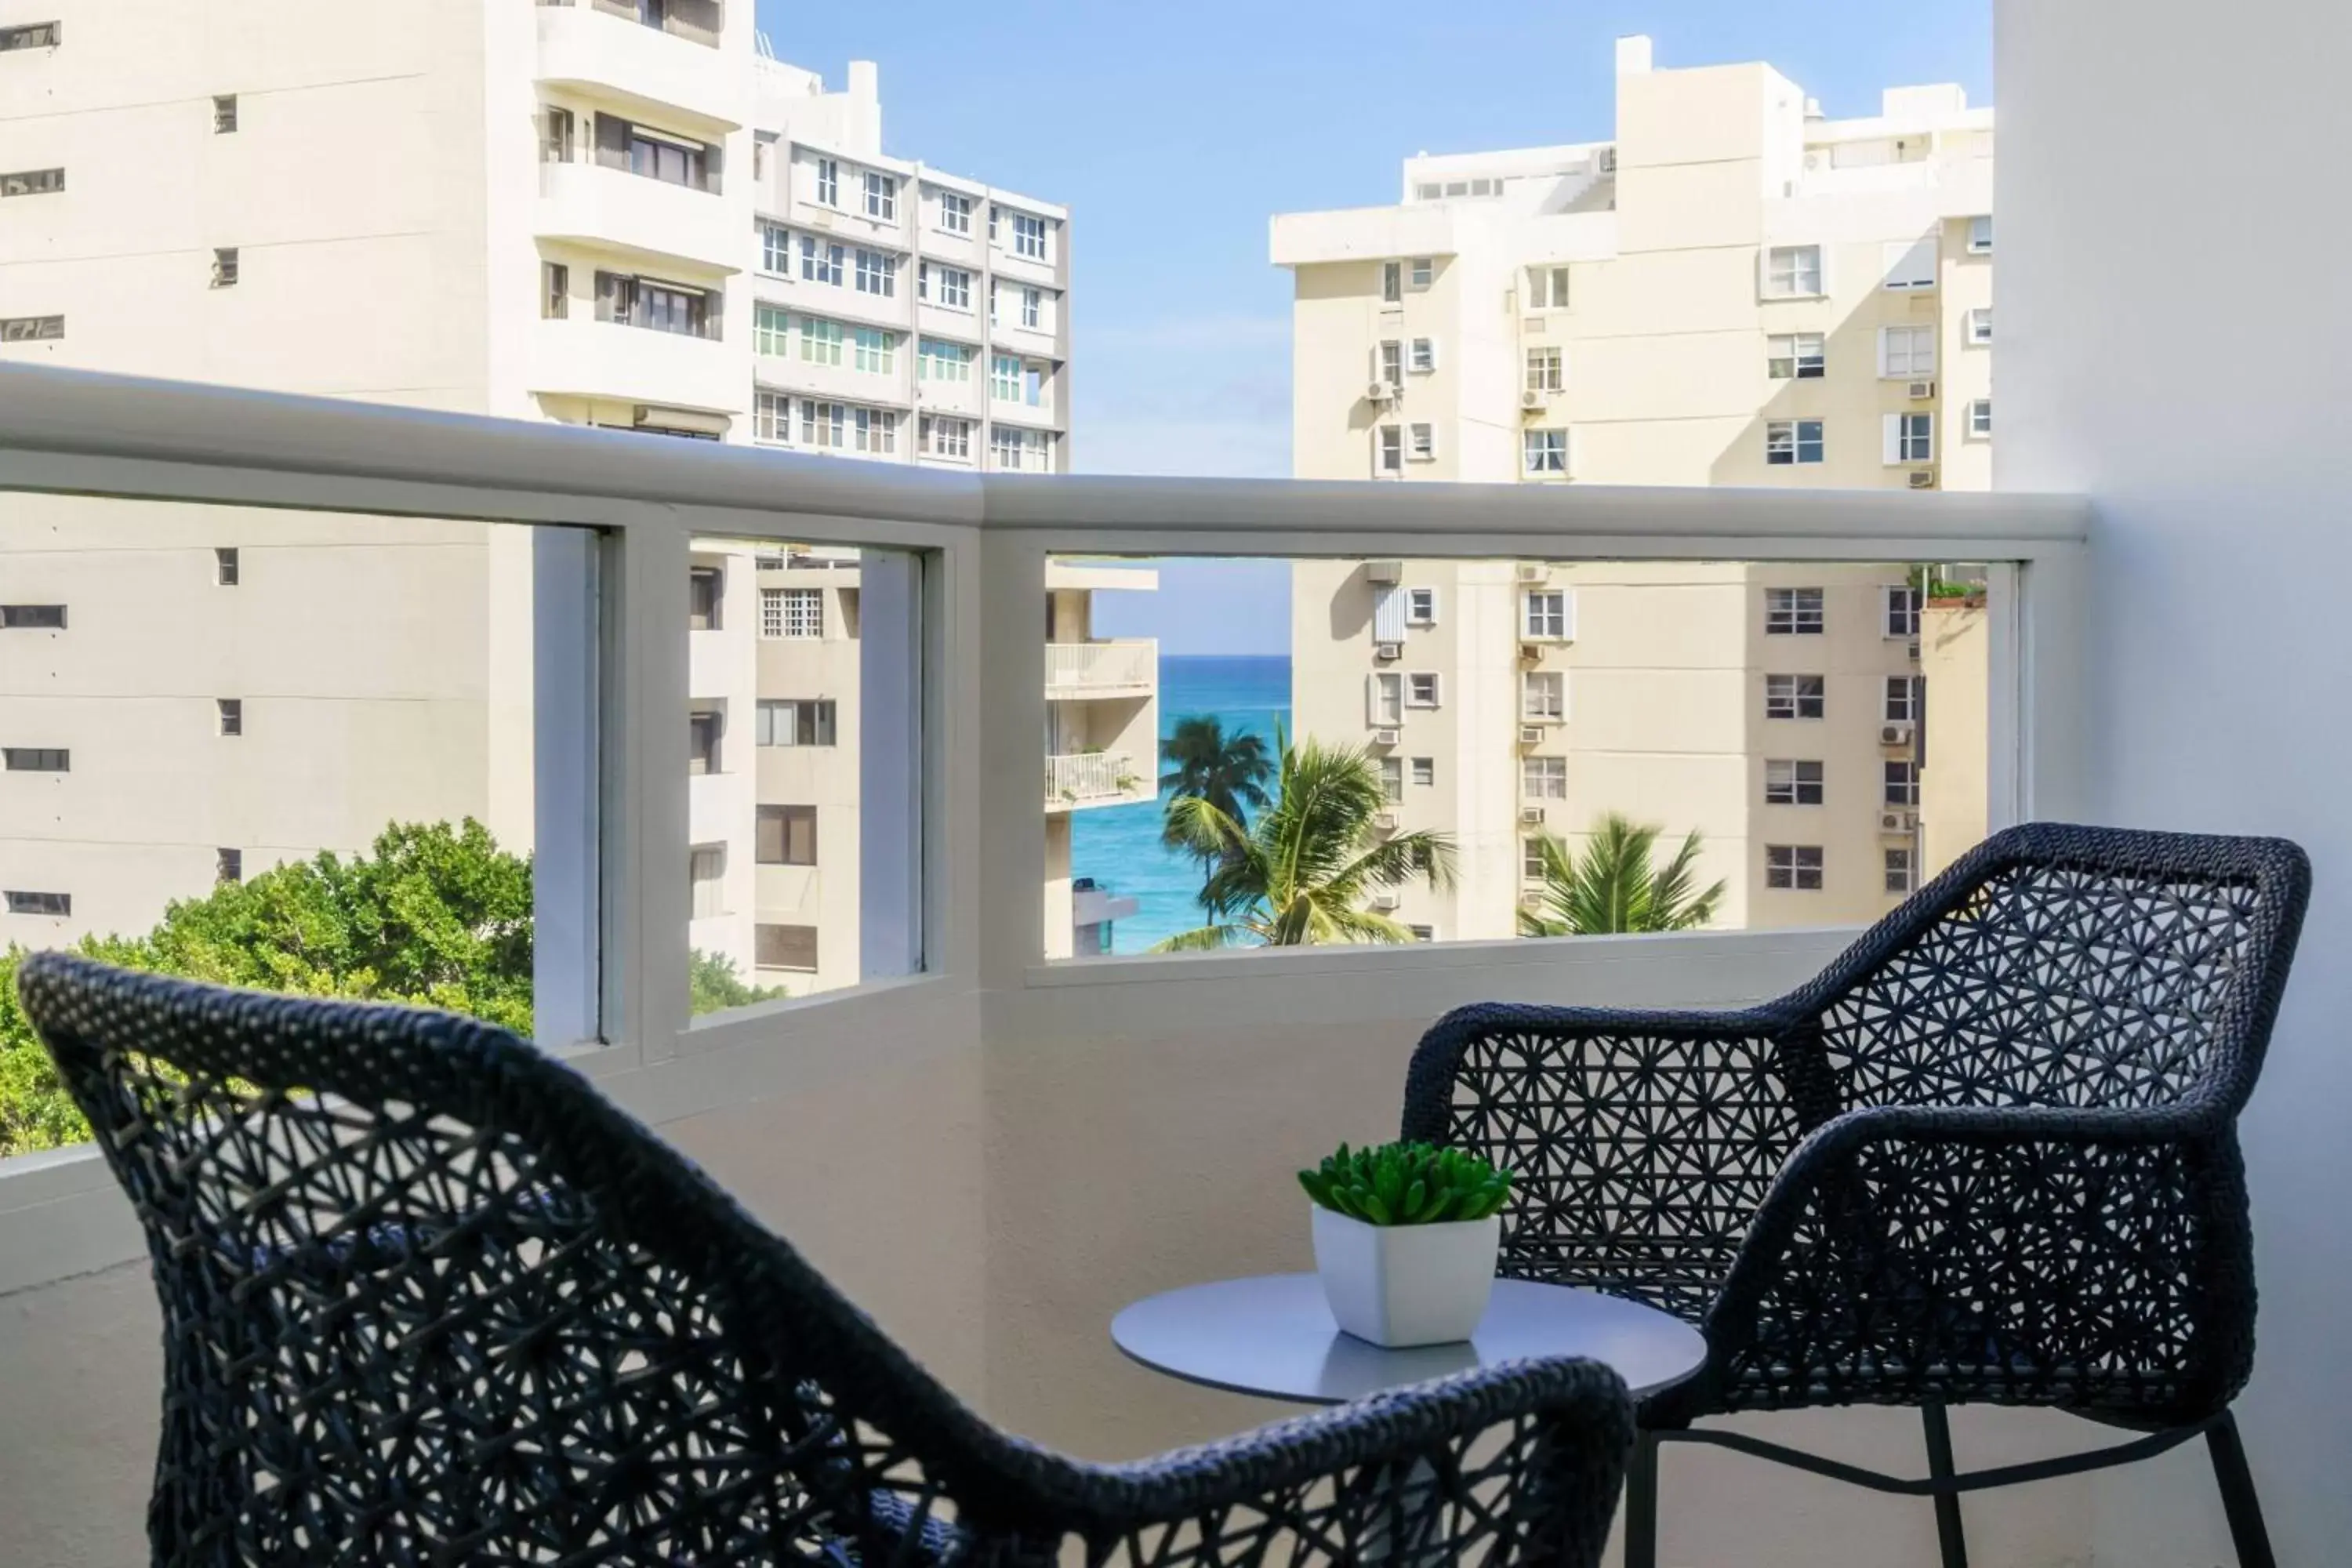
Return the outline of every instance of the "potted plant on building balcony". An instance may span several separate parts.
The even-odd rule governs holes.
[[[1352,1151],[1344,1143],[1316,1170],[1299,1172],[1300,1184],[1312,1200],[1313,1241],[1318,1274],[1333,1316],[1344,1331],[1385,1348],[1399,1348],[1467,1340],[1485,1314],[1495,1275],[1499,1239],[1499,1213],[1510,1198],[1511,1174],[1472,1154],[1420,1142],[1400,1142]]]

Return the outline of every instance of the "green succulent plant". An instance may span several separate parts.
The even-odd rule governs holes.
[[[1299,1183],[1317,1205],[1379,1226],[1481,1220],[1499,1211],[1510,1198],[1512,1173],[1464,1151],[1415,1142],[1352,1150],[1344,1142],[1316,1169],[1298,1172]]]

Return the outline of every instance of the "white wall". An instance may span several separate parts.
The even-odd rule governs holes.
[[[2352,307],[2341,288],[2314,283],[2352,243],[2352,217],[2310,158],[2344,142],[2343,63],[2352,56],[2352,13],[2336,0],[2248,0],[2223,16],[2190,0],[1999,0],[1998,48],[2005,147],[1999,195],[2001,434],[1995,464],[1998,489],[2087,490],[2097,505],[2084,677],[2091,812],[2116,823],[2288,835],[2312,851],[2318,887],[2268,1068],[2243,1125],[2255,1205],[2262,1310],[2257,1372],[2240,1415],[2281,1562],[2342,1562],[2352,1523],[2343,1461],[2352,1447],[2352,1363],[2340,1337],[2352,1250],[2341,1194],[2352,1186],[2352,1145],[2341,1130],[2352,1079],[2342,1019],[2352,1000],[2352,974],[2336,957],[2352,929],[2352,820],[2342,805],[2351,752],[2340,694],[2314,691],[2347,663],[2337,631],[2352,563],[2341,455],[2352,404]],[[2201,1456],[2194,1448],[2105,1479],[2098,1518],[2098,1563],[2159,1568],[2231,1561]]]

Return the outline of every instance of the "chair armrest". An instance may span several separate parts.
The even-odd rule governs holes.
[[[1623,1382],[1606,1365],[1575,1358],[1512,1363],[1402,1388],[1212,1443],[1121,1466],[1088,1465],[1024,1447],[1027,1509],[1040,1529],[1083,1539],[1090,1563],[1207,1564],[1233,1560],[1237,1536],[1268,1531],[1292,1537],[1292,1554],[1347,1559],[1349,1548],[1386,1537],[1399,1560],[1547,1562],[1583,1568],[1599,1563],[1635,1433]]]
[[[2076,1405],[2200,1403],[2242,1385],[2251,1357],[2252,1260],[2242,1169],[2226,1114],[2212,1106],[2180,1104],[2126,1110],[2040,1106],[1874,1107],[1849,1112],[1819,1128],[1790,1158],[1759,1212],[1707,1324],[1712,1354],[1708,1377],[1733,1407],[1927,1396]]]
[[[1805,1121],[1783,1075],[1780,1042],[1797,1019],[1780,1005],[1733,1012],[1643,1011],[1486,1005],[1454,1010],[1432,1027],[1416,1051],[1408,1079],[1402,1135],[1468,1149],[1516,1172],[1515,1198],[1505,1216],[1502,1269],[1507,1275],[1594,1288],[1643,1300],[1697,1322],[1715,1300],[1751,1216],[1803,1134]]]

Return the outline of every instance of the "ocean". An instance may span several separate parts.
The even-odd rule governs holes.
[[[1196,861],[1167,850],[1160,842],[1163,805],[1140,803],[1131,805],[1077,811],[1072,816],[1073,876],[1091,876],[1117,895],[1136,898],[1140,907],[1137,914],[1115,922],[1111,952],[1120,954],[1142,952],[1168,936],[1201,924],[1204,917],[1197,900],[1202,878]],[[1255,731],[1273,746],[1277,725],[1287,727],[1290,701],[1290,659],[1286,656],[1240,657],[1163,656],[1159,664],[1161,736],[1166,737],[1182,717],[1209,714],[1218,718],[1228,734]]]

